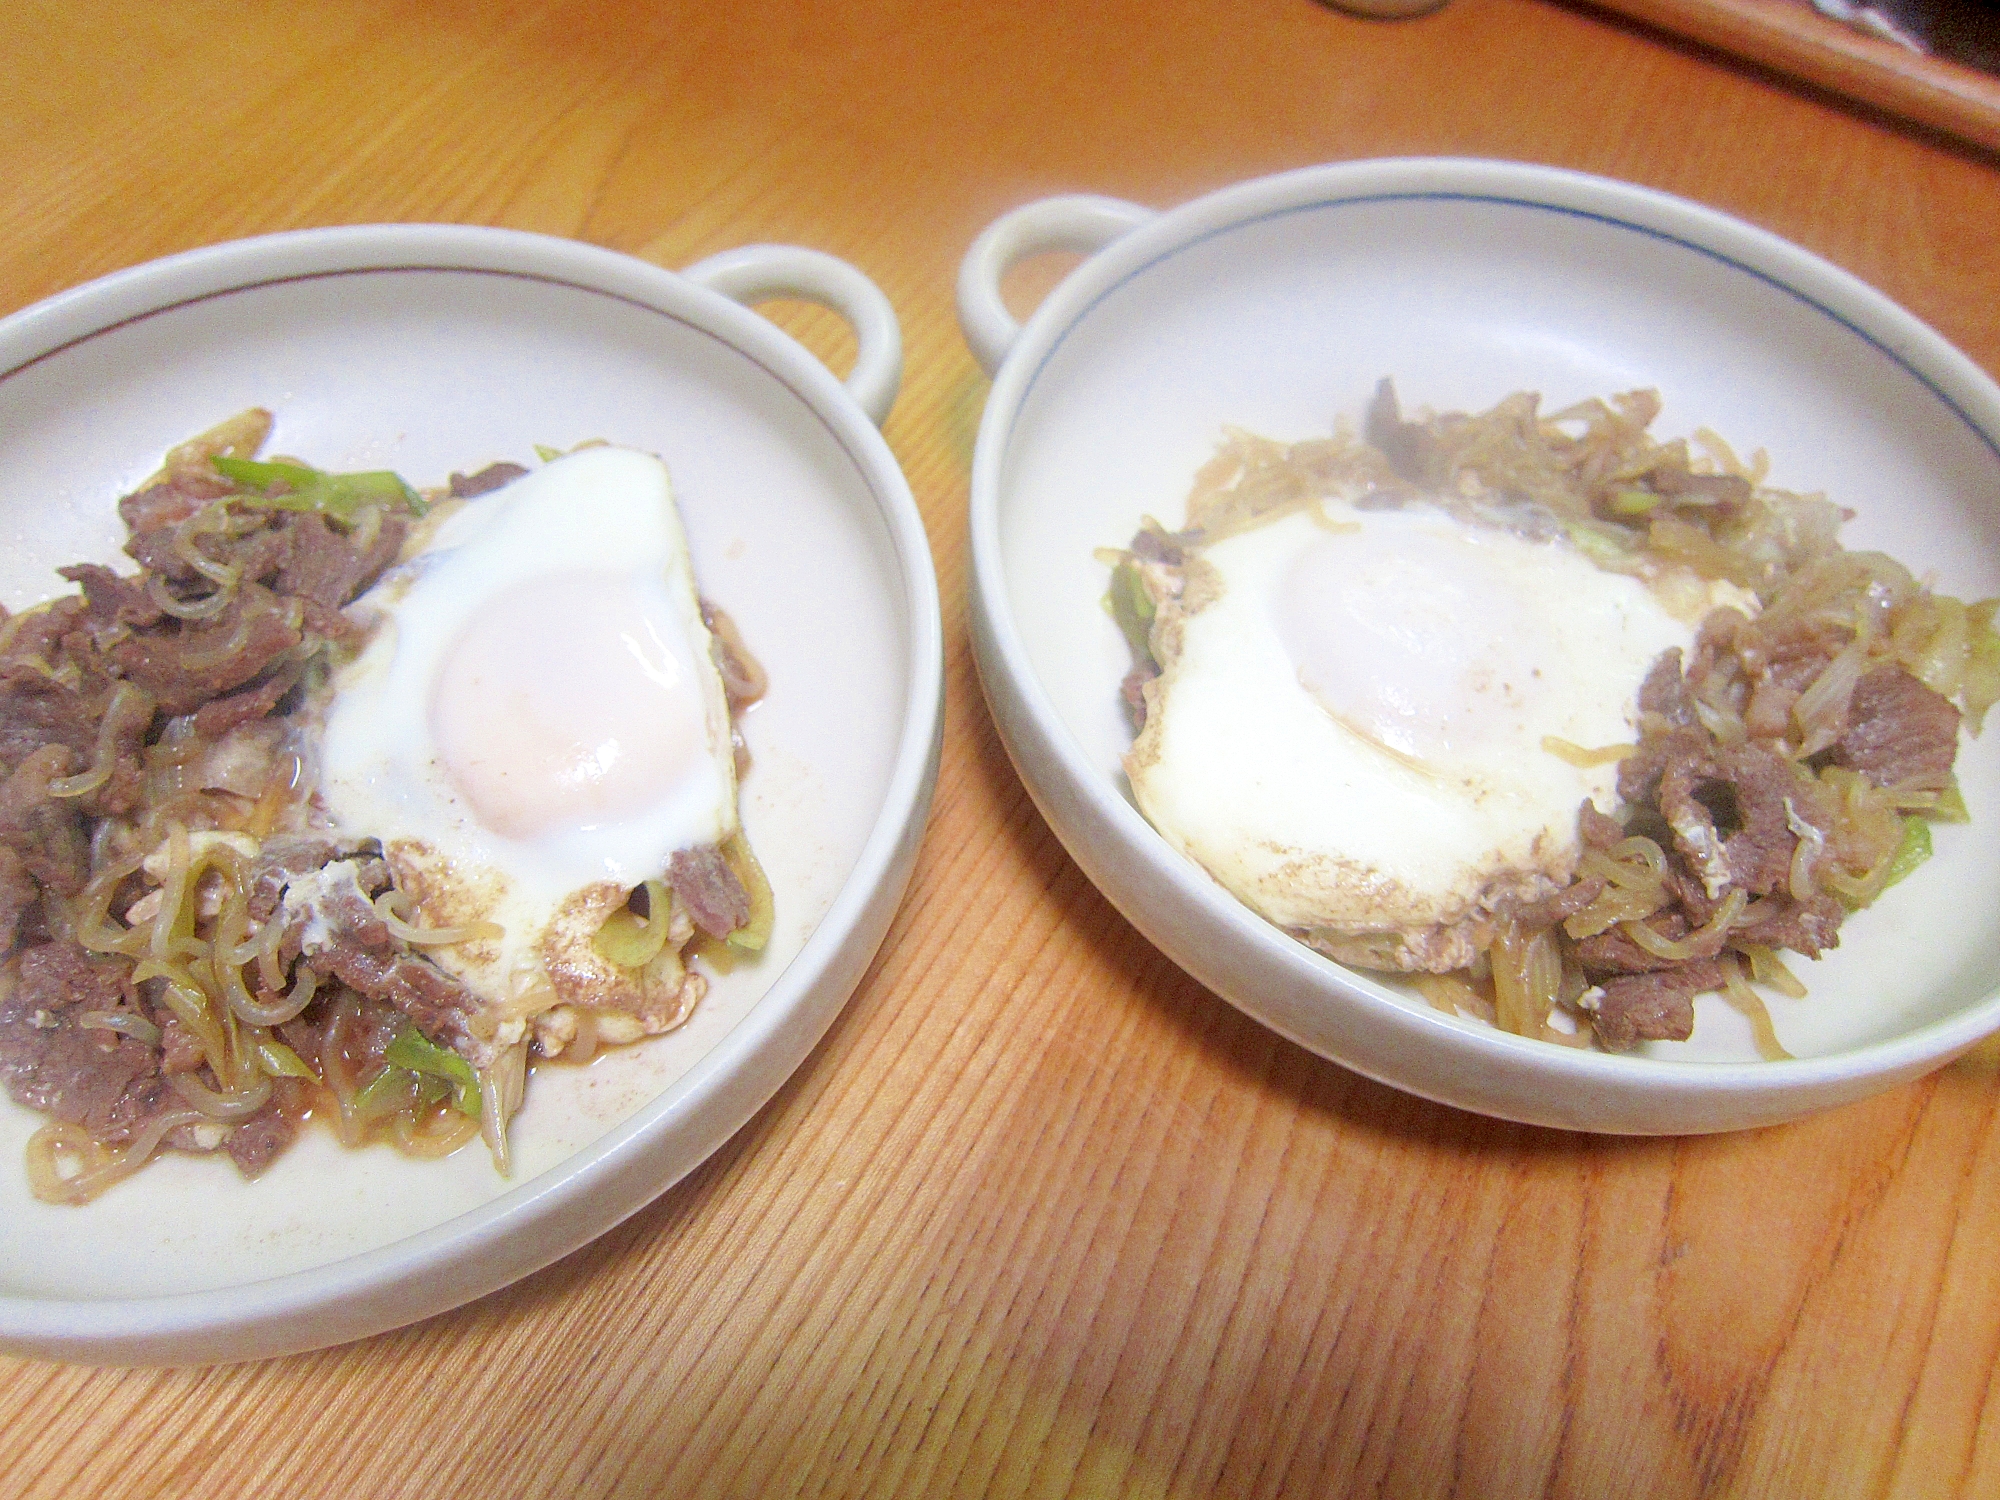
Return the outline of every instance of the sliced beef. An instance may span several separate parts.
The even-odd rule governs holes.
[[[1884,666],[1862,675],[1851,698],[1848,728],[1835,743],[1828,758],[1831,763],[1852,768],[1878,786],[1906,786],[1939,791],[1949,784],[1956,752],[1960,715],[1955,705],[1900,667]]]
[[[1802,690],[1773,677],[1765,677],[1758,680],[1752,688],[1742,715],[1746,731],[1751,737],[1762,740],[1778,740],[1786,735],[1790,727],[1792,710]]]
[[[70,941],[33,946],[19,956],[13,991],[0,1001],[0,1080],[17,1103],[86,1129],[99,1140],[117,1142],[166,1104],[156,1049],[112,1031],[79,1026],[80,1013],[116,1009],[129,991],[130,964],[127,960],[91,954]]]
[[[39,945],[20,956],[14,1000],[33,1009],[61,1010],[77,1007],[91,1011],[116,1007],[129,989],[131,963],[115,956],[93,954],[72,941]]]
[[[1144,690],[1146,685],[1160,676],[1160,669],[1151,662],[1131,668],[1121,682],[1121,696],[1135,732],[1144,728],[1148,711]]]
[[[360,993],[396,1008],[430,1039],[461,1054],[478,1069],[493,1061],[494,1048],[472,1032],[468,1023],[482,1008],[480,1001],[463,984],[416,954],[367,945],[351,934],[341,933],[305,949],[304,960],[318,974],[335,978]]]
[[[23,917],[39,899],[40,889],[20,855],[12,849],[0,844],[0,958],[11,952],[17,939]]]
[[[274,1081],[271,1098],[259,1112],[236,1127],[227,1139],[224,1149],[245,1177],[256,1178],[296,1139],[300,1129],[303,1105],[297,1080],[279,1079]]]
[[[175,534],[171,527],[134,533],[127,540],[124,550],[145,570],[157,576],[165,583],[173,587],[187,589],[201,585],[204,577],[175,551]]]
[[[48,745],[61,745],[71,750],[81,765],[91,760],[97,736],[97,715],[108,702],[101,681],[86,691],[74,672],[67,674],[71,681],[49,675],[57,666],[50,656],[62,654],[60,643],[48,643],[44,651],[17,638],[6,662],[0,662],[0,767],[15,768],[32,753]],[[40,665],[26,665],[27,657],[33,657]]]
[[[1598,810],[1593,801],[1585,800],[1579,809],[1578,826],[1580,839],[1585,848],[1606,850],[1621,842],[1627,835],[1625,827],[1619,820]]]
[[[1683,463],[1662,463],[1642,477],[1654,493],[1679,503],[1714,507],[1726,513],[1738,510],[1750,500],[1753,488],[1748,480],[1739,475],[1693,472]]]
[[[1816,793],[1784,756],[1758,743],[1730,747],[1695,745],[1692,735],[1680,734],[1664,747],[1655,797],[1659,810],[1673,831],[1676,847],[1713,897],[1727,884],[1760,896],[1787,884],[1798,837],[1793,825],[1799,818],[1823,827],[1812,815]]]
[[[280,949],[285,955],[311,958],[338,945],[355,945],[372,950],[390,950],[393,942],[387,926],[373,905],[374,891],[364,885],[362,867],[356,860],[333,860],[307,873],[291,875],[286,881],[279,915],[286,925],[286,939]]]
[[[59,655],[64,639],[82,629],[89,613],[88,603],[79,595],[67,595],[10,618],[11,634],[5,656],[0,658],[0,678],[13,678],[32,671],[30,664],[37,661],[49,665]]]
[[[196,736],[205,741],[217,741],[234,730],[268,716],[298,683],[303,669],[294,665],[270,674],[264,681],[234,693],[212,699],[194,712],[193,725]]]
[[[1676,851],[1706,888],[1727,880],[1727,859],[1722,847],[1723,834],[1716,826],[1722,776],[1712,741],[1701,730],[1675,729],[1664,735],[1644,738],[1638,750],[1619,764],[1618,792],[1631,810],[1628,817],[1633,829],[1651,836],[1664,847]],[[1662,795],[1671,771],[1674,795]]]
[[[670,860],[666,879],[699,928],[713,937],[724,937],[747,923],[750,917],[750,898],[740,879],[715,846],[702,846],[673,853]]]
[[[1181,566],[1186,555],[1179,540],[1149,524],[1141,528],[1133,537],[1130,549],[1134,555],[1145,561],[1176,567]]]
[[[1514,915],[1521,928],[1529,932],[1541,931],[1555,926],[1589,906],[1604,890],[1606,881],[1597,877],[1588,877],[1574,881],[1562,889],[1537,900],[1523,903],[1515,908]]]
[[[1606,981],[1590,1014],[1598,1040],[1609,1051],[1626,1051],[1645,1040],[1685,1040],[1693,1033],[1693,996],[1722,987],[1723,975],[1718,962],[1700,959],[1669,970],[1624,976]]]
[[[1799,621],[1776,630],[1763,626],[1744,635],[1743,666],[1749,681],[1749,694],[1741,712],[1747,732],[1754,739],[1775,741],[1792,733],[1792,711],[1801,695],[1823,675],[1846,643],[1844,636],[1817,621]]]
[[[1878,666],[1853,681],[1845,700],[1816,709],[1811,736],[1803,741],[1795,710],[1803,694],[1828,695],[1847,679],[1842,653],[1855,649],[1852,629],[1817,611],[1778,602],[1754,621],[1735,609],[1707,614],[1685,667],[1677,650],[1657,658],[1641,687],[1642,742],[1617,768],[1622,817],[1608,818],[1587,802],[1579,812],[1578,833],[1585,849],[1606,850],[1628,835],[1648,837],[1666,853],[1664,901],[1644,925],[1670,943],[1686,945],[1689,958],[1665,959],[1629,938],[1630,923],[1572,942],[1563,934],[1564,954],[1595,983],[1593,1020],[1602,1045],[1617,1051],[1647,1039],[1687,1036],[1695,994],[1721,986],[1723,950],[1768,947],[1815,957],[1837,946],[1846,908],[1832,896],[1793,897],[1792,874],[1822,859],[1842,821],[1841,791],[1817,774],[1831,765],[1852,768],[1875,786],[1940,792],[1950,785],[1961,717],[1954,705],[1900,666]],[[1658,493],[1683,503],[1734,505],[1739,485],[1683,481],[1661,468],[1648,477]],[[1587,901],[1582,883],[1514,913],[1518,920],[1555,926]],[[1703,720],[1703,703],[1739,714],[1748,736],[1732,744]],[[1399,423],[1391,392],[1378,397],[1383,423]],[[1739,908],[1725,934],[1716,919],[1728,907]]]
[[[407,523],[399,516],[385,516],[365,546],[358,545],[351,535],[337,531],[315,512],[293,517],[289,532],[289,550],[276,579],[279,593],[300,597],[330,609],[338,609],[367,588],[396,557],[407,535]]]
[[[1727,749],[1720,756],[1724,778],[1733,791],[1741,827],[1724,839],[1732,884],[1756,896],[1788,886],[1793,855],[1800,837],[1794,825],[1810,825],[1824,834],[1834,822],[1818,805],[1822,797],[1816,784],[1805,778],[1787,758],[1762,745],[1748,744]]]
[[[1700,729],[1676,728],[1663,735],[1646,736],[1635,751],[1618,763],[1617,790],[1619,798],[1629,806],[1638,807],[1656,802],[1660,780],[1667,766],[1679,760],[1691,760],[1707,764],[1714,742]]]
[[[344,997],[352,1003],[352,1009],[341,1033],[341,1052],[352,1078],[369,1079],[386,1063],[386,1051],[408,1023],[408,1017],[392,1006],[354,993]],[[288,1039],[302,1056],[321,1056],[334,1019],[331,1014],[321,1014],[316,1024],[296,1023],[284,1029]]]
[[[388,886],[391,875],[373,840],[349,845],[318,833],[272,835],[264,840],[247,876],[249,914],[253,922],[263,923],[276,912],[289,884],[297,877],[312,874],[335,862],[355,863],[355,881],[370,897]]]
[[[198,584],[202,576],[174,551],[174,542],[179,528],[212,500],[229,491],[229,484],[218,475],[211,478],[184,473],[128,494],[119,501],[118,511],[128,530],[125,553],[169,583],[184,585]]]
[[[455,471],[450,475],[448,483],[451,494],[458,498],[472,498],[498,489],[525,475],[529,471],[521,465],[503,461],[494,463],[469,476]]]
[[[1772,896],[1751,904],[1730,932],[1731,942],[1790,949],[1816,959],[1825,950],[1839,946],[1838,930],[1846,911],[1835,898],[1822,894],[1802,903],[1787,896]]]
[[[169,1075],[193,1072],[205,1063],[205,1052],[199,1039],[170,1011],[161,1006],[158,1011],[161,1034],[161,1073]]]
[[[282,559],[286,546],[284,531],[286,516],[273,512],[262,525],[241,526],[241,518],[227,530],[201,530],[183,538],[181,527],[211,501],[233,492],[232,486],[218,475],[205,476],[189,472],[123,498],[118,507],[130,533],[124,549],[128,555],[171,587],[205,594],[214,584],[181,553],[185,547],[212,563],[236,567],[246,581],[266,579]]]
[[[1442,476],[1443,456],[1436,439],[1427,424],[1408,422],[1403,419],[1393,382],[1386,378],[1379,382],[1365,417],[1366,440],[1382,453],[1399,476],[1416,484],[1434,488]]]
[[[310,625],[324,635],[345,636],[352,630],[337,611],[373,583],[395,559],[408,535],[408,518],[386,513],[365,537],[334,528],[319,512],[277,513],[265,526],[234,537],[202,536],[195,543],[206,557],[237,570],[241,581],[300,602]],[[205,592],[212,586],[172,551],[170,533],[145,538],[135,536],[129,550],[173,587]]]
[[[1755,631],[1744,637],[1746,667],[1756,676],[1775,681],[1801,692],[1817,680],[1849,641],[1846,631],[1813,617],[1789,619],[1776,625],[1764,620]]]
[[[291,877],[311,872],[340,857],[340,847],[333,839],[318,835],[276,835],[262,841],[257,858],[252,864],[246,881],[248,914],[253,922],[264,923],[276,912]]]
[[[130,532],[135,534],[169,530],[188,519],[212,498],[227,491],[227,486],[218,479],[214,487],[204,494],[189,486],[167,481],[152,485],[123,497],[118,504],[119,514]]]
[[[276,835],[262,841],[257,858],[253,861],[246,881],[248,915],[253,922],[262,924],[276,913],[290,879],[314,871],[341,856],[339,845],[330,837],[307,835]]]
[[[59,575],[81,586],[88,610],[87,621],[95,631],[108,632],[116,629],[152,626],[164,618],[166,612],[147,592],[142,575],[120,575],[101,565],[78,564],[58,569]]]
[[[1651,972],[1670,968],[1680,961],[1661,957],[1636,943],[1617,926],[1606,931],[1577,941],[1576,955],[1586,974],[1594,980],[1615,976]],[[1671,908],[1644,919],[1644,925],[1667,941],[1681,941],[1692,930],[1685,916]],[[1706,956],[1720,950],[1719,938]]]
[[[305,521],[320,519],[315,513],[275,513],[265,527],[231,540],[222,550],[224,558],[238,569],[242,578],[267,585],[278,579],[293,554],[293,539],[300,524]]]
[[[254,582],[266,576],[274,565],[273,550],[282,550],[282,537],[274,541],[268,528],[260,527],[240,536],[231,536],[209,530],[184,538],[177,522],[132,532],[123,549],[145,570],[155,574],[168,588],[190,598],[205,595],[216,587],[213,579],[190,561],[186,554],[190,550],[212,565],[235,567],[243,578]]]
[[[152,734],[152,697],[132,683],[106,680],[89,692],[54,692],[39,699],[49,710],[42,717],[42,730],[49,738],[14,766],[17,773],[31,762],[47,770],[41,782],[97,770],[99,752],[110,755],[109,774],[73,801],[77,810],[89,818],[115,818],[137,809],[144,784],[144,756],[148,734]],[[26,715],[9,716],[19,747],[33,740]],[[25,695],[0,692],[0,704],[20,705]]]
[[[49,782],[65,774],[70,755],[61,745],[48,745],[27,756],[0,785],[0,844],[12,850],[36,881],[64,896],[79,894],[87,882],[89,870],[88,836],[83,816],[74,799],[54,799],[49,794]]]
[[[216,621],[188,629],[136,635],[116,643],[107,653],[124,677],[149,691],[164,714],[179,715],[193,712],[207,702],[251,683],[302,641],[300,633],[262,589],[245,588]]]
[[[322,977],[333,978],[364,996],[394,1006],[430,1038],[453,1049],[481,1068],[492,1060],[492,1045],[473,1035],[469,1023],[483,1008],[478,996],[422,956],[399,947],[373,906],[372,897],[389,884],[388,867],[379,859],[341,859],[284,878],[278,911],[286,925],[281,953],[293,955]]]
[[[1691,694],[1682,667],[1682,652],[1676,647],[1663,652],[1655,662],[1641,686],[1638,702],[1641,711],[1660,715],[1674,728],[1692,728],[1698,723]]]
[[[1736,658],[1742,633],[1750,623],[1746,615],[1733,608],[1720,607],[1709,610],[1698,629],[1692,656],[1686,665],[1685,676],[1690,684],[1706,682],[1720,662]]]

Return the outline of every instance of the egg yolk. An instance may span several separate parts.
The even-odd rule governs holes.
[[[586,828],[636,813],[697,772],[708,756],[705,712],[677,619],[664,589],[648,589],[626,574],[578,569],[530,580],[496,594],[470,615],[441,662],[430,705],[431,727],[445,776],[482,824],[503,837],[520,840],[564,829]]]
[[[1329,533],[1299,553],[1282,574],[1274,602],[1276,630],[1308,693],[1334,718],[1367,738],[1405,756],[1430,761],[1518,738],[1546,689],[1537,652],[1544,638],[1533,601],[1474,535],[1368,528],[1353,534]]]

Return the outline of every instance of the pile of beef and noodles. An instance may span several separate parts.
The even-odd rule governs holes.
[[[336,654],[357,648],[363,628],[342,611],[410,545],[433,501],[470,498],[520,476],[518,465],[493,465],[426,499],[391,472],[333,475],[293,461],[256,460],[271,418],[255,409],[175,449],[154,479],[119,502],[136,574],[85,563],[60,569],[81,591],[0,618],[0,930],[8,954],[0,1002],[0,1079],[15,1101],[50,1117],[28,1144],[30,1187],[45,1202],[84,1203],[164,1150],[223,1154],[254,1177],[317,1117],[350,1146],[382,1140],[415,1157],[444,1155],[482,1133],[504,1171],[507,1123],[524,1090],[535,1033],[497,1028],[492,1009],[425,955],[428,948],[478,934],[415,925],[377,845],[336,840],[314,822],[310,793],[314,723]],[[647,882],[599,936],[616,961],[658,962],[700,935],[665,880]],[[723,662],[732,714],[761,689],[753,662]],[[601,1038],[569,1017],[559,1036],[581,1061]],[[732,926],[757,920],[742,884],[728,881]],[[678,1014],[651,1019],[648,1032],[677,1024],[700,989],[684,984]]]
[[[1717,991],[1750,1018],[1762,1056],[1784,1057],[1756,984],[1796,997],[1806,992],[1778,954],[1817,956],[1838,945],[1841,922],[1929,857],[1932,822],[1967,818],[1953,772],[1961,722],[1973,731],[2000,692],[2000,645],[1993,599],[1971,605],[1932,591],[1886,554],[1844,550],[1836,535],[1850,514],[1827,498],[1767,488],[1763,453],[1746,463],[1712,432],[1661,443],[1648,434],[1660,400],[1644,390],[1543,415],[1533,393],[1515,393],[1487,412],[1406,419],[1386,379],[1369,408],[1364,432],[1285,444],[1233,430],[1197,477],[1181,532],[1148,521],[1127,549],[1114,550],[1110,604],[1135,652],[1124,701],[1143,723],[1146,685],[1158,672],[1148,627],[1186,552],[1329,495],[1364,495],[1363,504],[1441,503],[1530,537],[1565,536],[1602,568],[1644,577],[1675,564],[1755,595],[1750,609],[1716,608],[1704,618],[1691,652],[1668,651],[1640,688],[1636,744],[1543,747],[1583,764],[1617,761],[1615,813],[1584,803],[1579,814],[1580,861],[1566,886],[1493,912],[1471,967],[1410,977],[1436,1007],[1482,1017],[1515,1034],[1614,1050],[1692,1035],[1694,996]],[[1295,933],[1348,964],[1398,967],[1360,940]]]

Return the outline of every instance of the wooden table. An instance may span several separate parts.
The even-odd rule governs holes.
[[[1462,0],[1412,23],[1357,22],[1305,0],[703,5],[627,0],[320,0],[305,6],[18,1],[0,55],[0,312],[151,256],[264,230],[374,220],[461,220],[567,234],[674,266],[749,240],[795,240],[847,257],[877,277],[904,317],[909,376],[887,432],[927,516],[946,601],[950,710],[935,813],[908,904],[842,1019],[781,1095],[702,1169],[613,1234],[510,1290],[405,1331],[305,1357],[206,1371],[95,1371],[0,1360],[0,1495],[612,1495],[1972,1496],[2000,1494],[2000,1145],[1992,1048],[1914,1086],[1785,1129],[1688,1140],[1604,1140],[1496,1123],[1400,1096],[1283,1043],[1174,970],[1089,887],[1032,808],[985,715],[963,628],[970,445],[985,385],[955,330],[951,277],[967,241],[995,214],[1034,195],[1080,188],[1166,205],[1240,177],[1326,159],[1459,152],[1582,167],[1694,197],[1793,238],[1874,283],[2000,372],[2000,173],[1994,161],[1591,12],[1530,0]],[[808,343],[838,361],[846,335],[829,316],[778,309]]]

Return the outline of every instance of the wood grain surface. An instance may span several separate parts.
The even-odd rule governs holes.
[[[1947,134],[1988,151],[2000,151],[2000,77],[1951,60],[1919,52],[1819,14],[1804,0],[1593,0],[1604,8],[1683,36]]]
[[[2000,175],[1992,159],[1590,13],[1526,0],[1461,0],[1416,22],[1365,23],[1304,0],[854,1],[834,5],[332,0],[301,5],[14,0],[0,51],[0,312],[155,255],[265,230],[375,220],[460,220],[568,234],[675,267],[749,240],[800,241],[851,259],[881,282],[905,319],[909,375],[887,433],[926,514],[946,602],[950,708],[935,812],[907,906],[841,1020],[780,1096],[705,1166],[614,1233],[511,1289],[404,1331],[309,1356],[202,1371],[109,1371],[0,1360],[0,1496],[1565,1496],[1988,1496],[2000,1494],[2000,1145],[1991,1047],[1921,1083],[1784,1129],[1689,1140],[1605,1140],[1507,1125],[1428,1105],[1343,1072],[1260,1029],[1166,963],[1085,882],[1031,806],[985,716],[963,629],[969,453],[985,386],[954,328],[951,277],[968,240],[997,212],[1051,190],[1099,190],[1163,206],[1240,177],[1322,160],[1402,153],[1480,154],[1582,167],[1695,197],[1799,241],[1900,299],[1991,371],[2000,370]],[[845,336],[830,317],[787,307],[779,315],[835,361]]]

